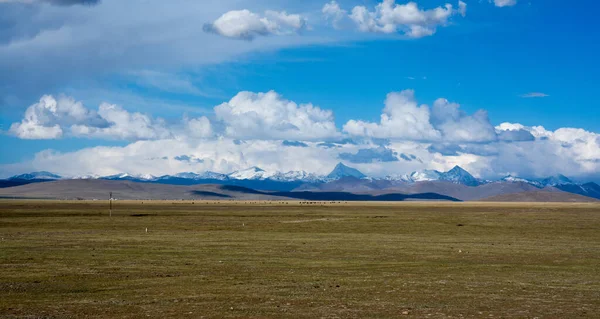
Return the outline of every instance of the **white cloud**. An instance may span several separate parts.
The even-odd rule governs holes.
[[[494,3],[496,7],[506,7],[513,6],[517,4],[517,0],[493,0],[493,4]],[[489,1],[492,2],[492,0]]]
[[[300,104],[284,99],[273,90],[266,93],[240,92],[228,102],[215,107],[216,118],[225,124],[225,135],[241,139],[286,139],[305,140],[324,139],[338,136],[332,112],[328,110],[323,110],[311,104]]]
[[[135,142],[123,147],[94,147],[66,153],[51,151],[44,151],[37,154],[30,165],[36,169],[47,169],[65,176],[71,176],[91,174],[108,175],[121,173],[162,175],[189,171],[200,172],[209,170],[224,173],[247,168],[253,166],[258,166],[270,172],[280,171],[303,170],[324,174],[328,173],[339,161],[337,149],[325,149],[308,142],[309,147],[286,147],[279,141],[258,140],[241,142],[228,138],[218,138],[209,140],[173,139],[142,141]],[[175,158],[188,157],[195,161],[182,161]],[[354,146],[350,145],[345,147],[349,151],[354,151]]]
[[[536,139],[536,136],[532,133],[532,129],[528,128],[521,124],[517,123],[511,123],[505,122],[495,127],[496,132],[500,141],[531,141]]]
[[[417,3],[413,2],[409,2],[405,4],[396,4],[394,0],[385,0],[376,6],[375,11],[370,11],[364,6],[357,6],[353,8],[349,18],[356,23],[359,29],[364,32],[391,33],[401,32],[410,37],[417,38],[433,35],[439,26],[446,26],[453,15],[457,14],[466,15],[466,3],[460,1],[456,11],[451,4],[447,4],[442,7],[437,7],[433,9],[425,10],[420,9]]]
[[[211,32],[227,37],[240,39],[251,40],[258,36],[277,35],[296,33],[306,28],[306,19],[298,14],[288,14],[284,11],[280,12],[270,10],[266,11],[264,17],[245,9],[227,12],[213,22],[204,25],[204,31]]]
[[[136,112],[131,113],[114,104],[102,103],[97,114],[109,124],[105,127],[99,127],[91,125],[85,123],[73,125],[71,128],[72,135],[78,137],[88,137],[129,140],[152,139],[157,139],[168,138],[172,133],[167,129],[163,120],[159,119],[154,119],[147,115]]]
[[[81,103],[71,97],[61,96],[57,98],[50,95],[44,95],[39,102],[32,105],[27,109],[21,122],[12,124],[9,133],[22,139],[57,139],[65,136],[93,138],[133,140],[148,139],[162,139],[172,137],[177,128],[168,128],[164,120],[137,112],[129,112],[114,104],[102,103],[97,110],[89,110]],[[206,135],[211,130],[210,124],[200,118],[186,121],[194,133],[200,132],[200,135]],[[208,127],[199,128],[203,124]]]
[[[227,102],[215,107],[214,121],[206,117],[192,118],[184,117],[180,123],[170,124],[145,114],[129,112],[115,105],[104,103],[96,110],[89,109],[72,98],[45,96],[28,108],[22,121],[13,125],[9,132],[22,138],[33,139],[75,137],[139,140],[123,147],[94,147],[66,153],[59,153],[49,150],[38,153],[31,162],[11,165],[0,165],[0,171],[18,173],[30,170],[48,170],[64,175],[108,175],[122,172],[159,175],[190,171],[212,170],[224,173],[256,165],[268,171],[304,170],[321,174],[326,173],[343,158],[354,161],[359,169],[374,176],[396,175],[422,169],[446,170],[458,164],[479,177],[493,178],[510,173],[525,177],[543,177],[560,173],[576,178],[598,177],[600,169],[600,134],[576,128],[562,128],[552,131],[540,126],[527,126],[517,123],[504,123],[492,128],[484,110],[470,115],[461,110],[459,105],[444,99],[435,100],[432,107],[418,104],[413,91],[408,90],[388,94],[379,124],[352,119],[344,127],[345,136],[336,130],[332,112],[309,104],[299,104],[285,99],[273,91],[265,93],[241,92]],[[298,147],[285,140],[301,143],[303,147]]]
[[[519,124],[503,123],[496,129],[518,132],[526,131],[535,137],[535,141],[516,143],[502,143],[492,146],[496,148],[497,154],[488,169],[495,172],[517,172],[522,176],[533,176],[540,177],[557,174],[564,174],[571,177],[581,177],[596,174],[600,169],[600,134],[595,133],[575,128],[561,128],[554,131],[549,131],[540,126],[529,127]]]
[[[406,90],[401,92],[388,94],[380,123],[372,123],[359,120],[351,120],[344,127],[344,131],[353,136],[424,141],[437,141],[454,142],[479,143],[497,141],[497,136],[495,129],[490,123],[486,111],[481,110],[470,116],[460,109],[460,104],[452,103],[445,99],[436,100],[431,110],[428,105],[419,105],[417,101],[413,90]]]
[[[341,21],[347,16],[347,11],[341,8],[336,1],[332,1],[325,4],[322,9],[322,12],[326,20],[331,21],[334,28],[339,29]]]
[[[49,170],[66,176],[91,174],[108,175],[124,172],[135,174],[146,174],[161,175],[189,171],[199,172],[210,170],[225,173],[253,166],[258,166],[270,172],[296,170],[325,174],[346,154],[359,154],[361,150],[381,148],[378,144],[371,142],[336,144],[336,147],[322,148],[319,141],[305,142],[303,147],[288,147],[280,140],[238,140],[226,137],[199,139],[182,136],[175,139],[138,141],[122,147],[94,147],[66,153],[47,151],[39,152],[32,161],[18,166],[19,173],[28,170]],[[580,129],[564,128],[549,132],[541,127],[526,127],[515,123],[512,127],[529,131],[542,137],[533,140],[508,143],[501,141],[484,144],[452,144],[459,150],[454,154],[445,155],[428,148],[432,143],[401,140],[393,141],[384,147],[393,154],[415,156],[413,161],[362,161],[352,165],[364,172],[374,176],[396,175],[422,169],[447,170],[458,164],[477,176],[493,178],[509,173],[525,177],[544,177],[560,173],[571,177],[584,179],[589,176],[597,176],[600,169],[600,135]],[[14,166],[0,166],[0,170],[5,172],[18,168]],[[185,157],[195,160],[189,161],[176,160]]]
[[[46,95],[41,98],[39,102],[32,105],[25,111],[25,115],[21,122],[12,124],[9,130],[10,133],[23,139],[53,139],[63,137],[63,131],[62,127],[84,123],[96,126],[103,126],[108,124],[97,112],[86,109],[81,102],[77,102],[73,98],[62,96],[57,99],[50,95]]]
[[[56,139],[62,137],[63,133],[62,128],[57,124],[50,126],[44,126],[34,122],[28,121],[24,121],[22,122],[13,124],[8,132],[22,139]]]
[[[197,118],[184,118],[185,130],[186,134],[194,138],[208,138],[213,136],[214,134],[210,120],[205,116]]]
[[[419,106],[415,98],[413,90],[407,90],[400,92],[396,92],[388,94],[380,123],[365,122],[360,120],[351,120],[345,124],[343,130],[352,136],[362,136],[378,138],[387,138],[417,140],[438,140],[441,136],[439,132],[430,124],[430,114],[429,107],[425,105]]]
[[[296,19],[294,14],[280,14],[277,19],[253,8],[260,6],[256,1],[242,0],[202,1],[170,0],[166,6],[164,1],[111,1],[105,0],[94,6],[83,5],[65,6],[37,5],[26,5],[15,3],[0,3],[0,25],[5,26],[0,28],[0,105],[4,108],[21,108],[33,97],[38,97],[49,92],[62,92],[67,88],[73,92],[120,89],[130,94],[136,94],[122,85],[116,85],[114,79],[126,80],[151,88],[162,87],[165,91],[178,93],[215,96],[220,92],[213,81],[194,87],[196,78],[185,76],[192,73],[202,74],[213,69],[208,66],[232,61],[254,52],[270,52],[285,48],[339,41],[337,37],[326,37],[317,32],[306,32],[301,36],[269,36],[257,41],[240,43],[229,38],[204,32],[202,27],[203,23],[213,21],[233,8],[246,8],[280,25],[279,35],[290,31],[294,33],[300,19]],[[311,4],[303,2],[294,4],[294,9],[303,12],[310,10]],[[78,92],[79,98],[98,99],[95,95],[84,96]],[[145,76],[140,79],[132,79],[129,75],[141,74]]]
[[[445,141],[456,142],[473,142],[478,143],[495,141],[497,137],[495,129],[490,122],[486,111],[480,110],[471,115],[467,115],[464,111],[460,110],[460,105],[456,103],[451,103],[445,99],[439,99],[434,102],[432,113],[431,122],[443,135]]]
[[[520,97],[525,98],[542,98],[549,97],[549,95],[544,93],[538,92],[533,92],[529,93],[520,95]]]

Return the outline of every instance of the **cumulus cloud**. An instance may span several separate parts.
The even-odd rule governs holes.
[[[490,122],[486,111],[480,110],[471,115],[466,114],[464,111],[460,110],[460,105],[456,103],[450,103],[448,100],[440,98],[434,102],[432,111],[431,122],[435,128],[436,128],[442,133],[444,140],[454,142],[473,142],[477,143],[495,141],[497,138],[495,129]]]
[[[336,150],[325,150],[310,142],[308,147],[285,147],[278,141],[253,140],[239,143],[229,138],[218,138],[200,142],[189,139],[173,139],[138,141],[122,147],[107,147],[103,146],[88,148],[72,152],[62,153],[54,151],[44,151],[37,154],[30,165],[37,168],[47,168],[64,176],[85,175],[89,174],[108,175],[121,173],[161,175],[192,171],[196,172],[211,171],[227,173],[257,165],[268,172],[299,170],[304,170],[321,174],[327,174],[339,161]]]
[[[503,123],[495,127],[491,123],[486,110],[479,110],[471,115],[460,109],[460,104],[451,102],[443,98],[436,99],[431,108],[427,104],[418,105],[413,89],[389,94],[379,123],[375,123],[358,120],[350,120],[343,126],[343,131],[351,136],[356,137],[429,142],[433,143],[430,150],[444,154],[456,153],[461,148],[456,144],[463,143],[476,143],[515,142],[532,141],[545,135],[549,135],[548,131],[538,128],[527,128],[521,124]]]
[[[20,123],[15,123],[11,125],[9,132],[18,137],[24,139],[55,139],[63,136],[63,127],[68,126],[84,124],[99,127],[103,127],[108,126],[108,122],[101,117],[97,112],[86,109],[81,102],[77,102],[73,98],[62,96],[57,99],[50,95],[46,95],[41,98],[39,102],[32,105],[25,111],[24,117]]]
[[[411,38],[419,38],[432,35],[436,32],[439,26],[446,26],[452,16],[457,14],[466,15],[466,3],[460,1],[456,10],[451,4],[446,4],[442,7],[437,7],[433,9],[425,10],[420,9],[417,3],[413,2],[409,2],[405,4],[396,4],[394,0],[384,0],[375,7],[375,11],[370,11],[364,6],[357,6],[353,8],[349,18],[358,26],[359,30],[365,32],[388,33],[394,33],[401,32]]]
[[[75,124],[70,128],[73,135],[79,137],[89,137],[115,139],[133,140],[146,139],[155,139],[168,138],[171,134],[162,119],[154,119],[147,115],[136,112],[132,114],[119,106],[112,104],[104,103],[99,106],[98,115],[109,124],[102,127],[95,126],[88,123]]]
[[[299,32],[305,29],[307,25],[306,19],[298,14],[289,14],[284,11],[280,12],[269,10],[262,16],[245,9],[243,10],[236,10],[227,12],[213,22],[204,25],[204,31],[214,33],[225,37],[248,40],[252,40],[259,36],[276,35],[291,34]]]
[[[104,103],[92,111],[73,98],[45,96],[28,108],[22,121],[11,126],[9,132],[21,138],[42,139],[69,137],[86,137],[135,140],[127,146],[86,148],[75,152],[61,153],[49,150],[38,153],[32,161],[15,166],[0,165],[0,171],[24,172],[29,170],[50,170],[66,176],[91,174],[108,175],[124,172],[135,174],[172,174],[185,171],[215,171],[225,173],[256,165],[270,172],[296,170],[325,174],[340,160],[348,161],[364,172],[373,176],[398,175],[421,169],[447,170],[457,164],[479,177],[494,178],[510,173],[523,177],[543,177],[560,173],[575,178],[597,177],[600,170],[600,134],[576,128],[562,128],[552,131],[540,126],[527,126],[517,123],[507,123],[491,126],[485,110],[470,115],[461,110],[459,105],[444,99],[435,100],[432,107],[418,103],[412,90],[389,93],[379,124],[352,119],[344,126],[345,136],[336,130],[332,112],[309,104],[299,104],[285,99],[274,91],[263,93],[241,92],[227,102],[215,107],[214,117],[184,118],[180,123],[172,124],[145,114],[129,112],[116,105]]]
[[[430,111],[428,105],[423,105],[419,106],[415,98],[414,90],[406,90],[399,92],[395,92],[388,94],[380,123],[365,122],[360,120],[350,120],[344,125],[343,130],[352,136],[359,136],[379,138],[390,138],[416,140],[437,140],[441,138],[441,134],[430,124]]]
[[[189,171],[201,172],[209,170],[225,173],[253,166],[258,166],[270,172],[300,170],[322,174],[328,173],[340,159],[346,160],[362,171],[373,176],[398,175],[421,169],[447,170],[457,164],[479,177],[494,178],[509,173],[524,177],[544,177],[560,173],[576,178],[584,179],[600,171],[600,134],[573,128],[562,128],[551,132],[541,127],[527,127],[512,123],[510,127],[521,127],[535,136],[535,140],[506,142],[498,141],[485,144],[461,143],[449,143],[435,144],[418,141],[393,141],[384,147],[368,142],[362,144],[336,143],[334,147],[323,148],[320,141],[302,142],[301,147],[293,147],[279,140],[238,140],[227,137],[204,139],[183,138],[138,141],[122,147],[94,147],[66,153],[44,151],[37,154],[33,160],[20,168],[22,173],[28,169],[49,170],[66,176],[91,174],[106,175],[122,173],[163,175]],[[0,167],[5,172],[7,167]]]
[[[390,93],[385,102],[385,107],[379,124],[357,120],[351,120],[343,127],[344,131],[352,136],[372,137],[376,138],[413,140],[417,141],[479,143],[490,142],[498,140],[495,128],[491,125],[486,111],[482,110],[470,115],[460,109],[460,104],[452,103],[445,99],[439,99],[435,101],[431,109],[425,104],[419,106],[413,90],[406,90],[401,92]]]
[[[214,134],[210,120],[207,117],[203,116],[198,118],[191,118],[185,117],[184,122],[186,131],[185,133],[189,136],[196,138],[208,138],[213,136]]]
[[[493,0],[494,5],[497,7],[506,7],[513,6],[517,4],[517,0]],[[489,1],[492,2],[492,0]]]
[[[22,139],[57,139],[65,136],[76,137],[131,140],[150,139],[164,139],[174,136],[178,128],[168,128],[164,120],[137,112],[130,112],[117,105],[106,103],[102,103],[97,110],[88,109],[80,102],[71,97],[63,96],[56,98],[50,95],[45,95],[36,103],[27,108],[23,120],[10,126],[9,133]],[[204,117],[193,119],[184,119],[187,135],[197,137],[203,137],[210,136],[211,132],[210,122]]]
[[[330,21],[334,28],[339,29],[341,22],[347,15],[347,11],[341,8],[336,1],[332,1],[325,4],[322,9],[322,12],[326,20]]]
[[[222,104],[215,107],[216,118],[225,124],[225,136],[241,139],[283,139],[310,140],[331,138],[339,135],[334,122],[333,113],[328,110],[324,110],[311,104],[299,104],[285,99],[272,90],[266,93],[240,92],[228,102]]]

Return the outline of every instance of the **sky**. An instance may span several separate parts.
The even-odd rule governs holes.
[[[578,181],[600,181],[600,115],[596,93],[599,83],[600,22],[594,18],[600,4],[590,0],[567,3],[550,0],[466,0],[462,1],[416,0],[359,0],[317,1],[231,0],[213,1],[171,0],[0,0],[0,178],[33,171],[49,171],[65,176],[103,176],[121,173],[159,175],[211,171],[226,173],[254,166],[270,171],[302,170],[325,175],[340,161],[375,177],[394,176],[425,169],[447,170],[458,164],[477,177],[491,179],[509,175],[534,179],[562,173]]]

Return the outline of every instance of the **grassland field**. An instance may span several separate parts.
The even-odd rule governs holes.
[[[40,201],[0,200],[0,318],[600,318],[600,204],[443,203],[355,203],[134,201],[115,201],[111,218],[106,201]]]

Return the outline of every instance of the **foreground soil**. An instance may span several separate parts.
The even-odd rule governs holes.
[[[0,318],[234,318],[596,318],[600,317],[600,204],[392,203],[371,204],[274,202],[115,202],[111,218],[105,202],[0,201]]]

